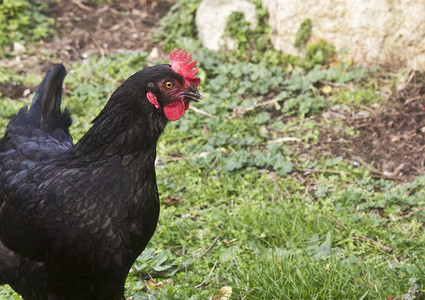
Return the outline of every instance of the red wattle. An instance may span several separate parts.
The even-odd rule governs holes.
[[[173,121],[175,121],[181,118],[185,113],[185,104],[183,100],[183,99],[176,101],[169,104],[163,108],[165,116],[166,116],[168,120]]]
[[[148,92],[147,94],[147,98],[150,103],[154,105],[157,110],[159,107],[159,103],[158,103],[156,95],[151,92]]]

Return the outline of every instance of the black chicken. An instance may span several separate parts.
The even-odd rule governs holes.
[[[146,246],[155,230],[159,214],[159,203],[155,170],[156,144],[168,121],[173,121],[182,117],[189,106],[189,101],[197,101],[201,98],[197,88],[200,83],[192,56],[184,51],[175,51],[170,55],[171,65],[159,65],[146,68],[134,74],[115,91],[101,112],[93,121],[93,126],[74,146],[68,130],[71,123],[70,113],[60,110],[62,83],[66,73],[64,65],[57,65],[49,72],[40,84],[29,111],[25,107],[11,120],[0,143],[0,284],[8,284],[26,299],[124,299],[124,285],[129,269]]]

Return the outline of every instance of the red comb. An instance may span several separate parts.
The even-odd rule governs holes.
[[[192,53],[188,54],[188,50],[175,50],[170,54],[171,68],[176,72],[183,76],[186,82],[190,84],[193,84],[197,86],[200,84],[200,78],[195,76],[198,71],[198,67],[194,68],[196,65],[197,60],[196,59],[191,63],[192,57]]]

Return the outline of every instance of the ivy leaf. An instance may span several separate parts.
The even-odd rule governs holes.
[[[298,91],[296,90],[306,91],[310,89],[311,88],[311,84],[305,77],[302,73],[297,70],[293,70],[291,78],[285,80],[284,84],[287,85],[287,86],[289,90]]]
[[[224,169],[227,171],[232,171],[240,169],[245,166],[249,159],[249,157],[248,152],[244,150],[240,150],[240,151],[231,152],[225,162]]]
[[[266,112],[262,112],[258,114],[257,114],[254,120],[253,119],[253,124],[262,124],[267,123],[270,119],[270,113]]]
[[[331,232],[329,231],[325,240],[321,245],[316,248],[314,257],[317,259],[320,259],[329,257],[331,255],[331,251],[332,237]]]
[[[293,163],[290,161],[286,159],[284,159],[282,160],[277,162],[274,167],[277,174],[281,176],[284,176],[288,174],[292,171],[293,167]]]

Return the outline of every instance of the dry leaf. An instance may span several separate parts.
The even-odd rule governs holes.
[[[169,206],[173,205],[177,203],[181,203],[182,201],[181,199],[175,198],[171,196],[169,196],[165,201],[165,205],[168,206]]]
[[[149,289],[154,290],[159,290],[164,288],[164,286],[163,282],[158,282],[158,283],[156,282],[152,279],[148,280],[145,280],[144,282]]]
[[[215,295],[210,298],[212,300],[229,300],[232,295],[232,287],[226,286],[223,287],[219,289],[220,293],[219,295]]]
[[[329,95],[332,91],[333,90],[331,86],[330,85],[326,85],[324,86],[320,89],[324,94]]]

